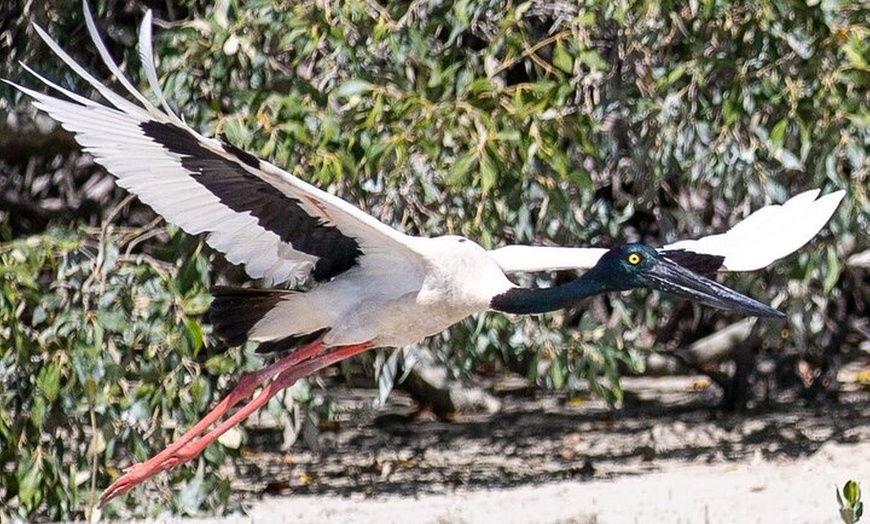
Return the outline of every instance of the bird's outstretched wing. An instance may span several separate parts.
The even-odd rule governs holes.
[[[84,11],[89,33],[104,62],[136,103],[112,91],[80,66],[41,27],[33,27],[54,53],[104,97],[106,104],[96,102],[65,89],[22,64],[28,71],[63,97],[48,95],[5,80],[34,99],[34,104],[60,122],[64,128],[76,134],[76,140],[127,189],[169,221],[191,234],[208,233],[207,242],[234,263],[243,264],[249,276],[276,283],[297,282],[310,277],[325,281],[355,266],[377,265],[379,257],[388,257],[390,267],[417,263],[416,253],[407,247],[407,237],[341,199],[312,186],[286,172],[231,145],[200,135],[172,112],[158,83],[151,46],[151,12],[146,13],[140,28],[139,52],[149,86],[160,107],[153,104],[131,84],[110,56],[97,31],[86,1]]]
[[[709,257],[691,257],[691,253],[718,258],[721,262],[720,271],[751,271],[759,269],[794,252],[811,240],[828,221],[845,195],[845,191],[840,190],[820,197],[818,188],[798,194],[781,205],[769,205],[754,212],[725,233],[703,237],[696,240],[683,240],[669,244],[660,249],[663,253],[672,253],[674,258],[683,258],[688,266]],[[526,272],[583,269],[590,269],[608,249],[594,248],[545,247],[513,245],[496,249],[489,252],[504,272]],[[692,268],[702,272],[708,272],[701,268]]]
[[[841,190],[819,197],[820,190],[814,189],[796,195],[781,205],[769,205],[754,212],[725,233],[703,237],[696,240],[682,240],[664,246],[663,251],[683,250],[699,253],[724,257],[723,269],[729,271],[753,271],[764,267],[792,253],[810,241],[830,219],[845,195],[845,191]]]

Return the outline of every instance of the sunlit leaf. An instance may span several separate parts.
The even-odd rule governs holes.
[[[573,69],[574,58],[566,51],[564,44],[559,40],[554,46],[553,57],[553,64],[564,72],[571,73]]]
[[[40,370],[38,377],[38,385],[41,388],[47,402],[51,403],[56,400],[60,390],[60,382],[62,370],[60,365],[55,362],[50,362]]]
[[[35,505],[41,492],[41,488],[40,484],[43,477],[42,473],[41,461],[35,460],[24,464],[23,473],[20,477],[18,485],[18,496],[23,506],[28,507]]]
[[[334,92],[335,96],[343,98],[346,98],[363,94],[370,92],[374,87],[371,83],[361,80],[348,80],[340,85]]]
[[[235,368],[235,364],[232,359],[224,355],[215,355],[207,360],[204,365],[209,372],[214,375],[223,375],[230,374]]]

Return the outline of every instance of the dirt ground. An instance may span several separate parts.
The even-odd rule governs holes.
[[[840,523],[834,487],[854,478],[870,491],[870,394],[857,388],[843,394],[840,405],[807,407],[798,402],[738,415],[713,411],[715,392],[696,377],[624,380],[631,399],[623,410],[614,413],[597,401],[535,395],[507,395],[498,414],[464,414],[454,422],[440,422],[427,415],[409,419],[410,402],[394,392],[390,406],[372,411],[369,391],[347,391],[338,397],[340,426],[320,435],[321,450],[312,452],[297,444],[287,453],[278,452],[281,437],[273,431],[256,432],[249,441],[248,464],[239,474],[235,489],[248,493],[249,514],[238,518],[192,522],[255,523],[502,523],[749,523],[753,522]]]

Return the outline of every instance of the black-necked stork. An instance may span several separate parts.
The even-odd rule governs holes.
[[[753,270],[764,266],[806,244],[829,219],[843,196],[842,190],[817,199],[819,191],[804,192],[782,205],[763,208],[723,235],[679,242],[657,250],[642,244],[627,244],[611,249],[548,248],[516,246],[487,251],[473,241],[457,236],[422,238],[404,235],[341,199],[309,185],[288,172],[221,141],[200,135],[171,111],[159,86],[151,52],[151,13],[146,14],[140,30],[139,48],[147,80],[158,105],[136,90],[113,61],[101,40],[86,4],[85,19],[90,34],[103,60],[134,101],[115,93],[78,65],[39,26],[34,28],[56,55],[104,96],[107,104],[84,98],[25,68],[62,97],[45,94],[11,83],[76,136],[76,140],[127,189],[169,221],[191,234],[206,233],[207,242],[254,278],[285,286],[279,289],[215,288],[211,317],[217,334],[233,345],[249,340],[260,342],[259,351],[283,351],[287,354],[258,372],[247,374],[220,404],[184,436],[148,461],[135,465],[102,494],[101,505],[154,475],[191,459],[220,436],[301,377],[371,348],[412,344],[473,314],[491,310],[522,314],[541,313],[567,307],[590,295],[645,286],[746,315],[780,317],[780,312],[686,269]],[[543,289],[525,289],[514,286],[505,273],[558,269],[589,269],[569,284]],[[262,385],[262,392],[210,431],[206,431]],[[296,283],[313,280],[318,283],[306,292],[291,289]]]

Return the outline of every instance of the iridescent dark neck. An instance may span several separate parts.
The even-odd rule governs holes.
[[[607,292],[625,289],[599,277],[599,272],[591,271],[577,279],[565,284],[548,288],[513,288],[493,298],[490,303],[490,308],[497,311],[515,314],[538,314],[560,310],[574,305],[582,299]]]

